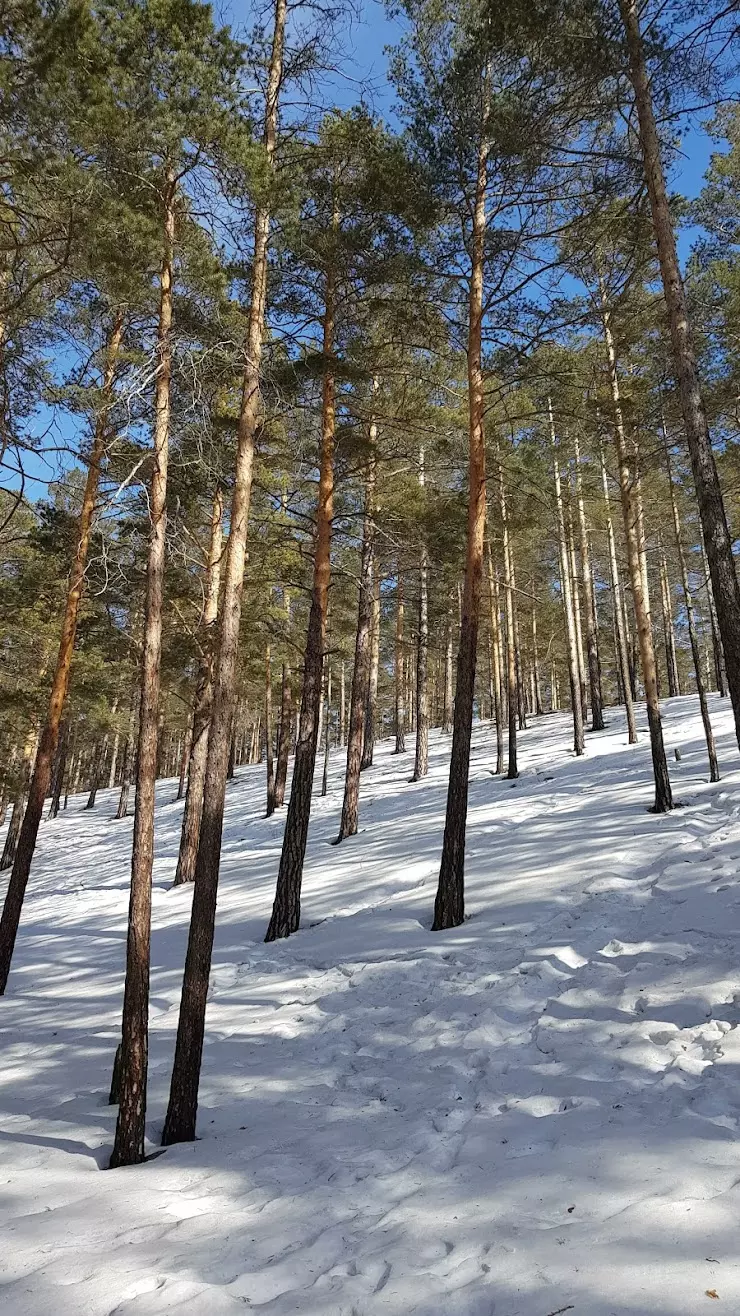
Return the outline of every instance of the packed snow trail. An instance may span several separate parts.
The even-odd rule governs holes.
[[[652,797],[648,735],[629,748],[620,712],[609,709],[607,731],[587,737],[586,759],[573,759],[567,715],[545,716],[520,738],[522,775],[515,784],[494,777],[495,739],[488,723],[474,726],[466,873],[468,921],[453,933],[430,934],[444,815],[449,739],[433,736],[430,777],[411,785],[412,752],[397,758],[379,744],[376,767],[363,775],[360,834],[332,849],[341,803],[343,762],[334,753],[328,797],[314,800],[300,934],[267,948],[262,943],[274,889],[285,812],[263,819],[264,768],[241,769],[229,789],[218,918],[196,1143],[172,1148],[143,1166],[105,1174],[116,1119],[106,1097],[120,1025],[131,823],[113,821],[114,793],[100,792],[95,812],[83,812],[81,797],[42,830],[7,996],[0,1003],[0,1311],[17,1316],[226,1316],[252,1309],[264,1316],[604,1316],[692,1316],[707,1309],[740,1313],[740,1149],[736,1138],[740,1108],[740,774],[729,704],[712,699],[723,781],[709,786],[698,706],[690,697],[665,703],[667,752],[680,745],[683,760],[670,763],[679,810],[659,818],[646,811]],[[149,1112],[151,1151],[159,1146],[175,1033],[191,891],[172,887],[182,809],[167,781],[159,786],[155,872]]]

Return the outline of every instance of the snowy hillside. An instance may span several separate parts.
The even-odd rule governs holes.
[[[740,1313],[740,1149],[736,1136],[740,1111],[740,767],[728,702],[712,701],[723,781],[708,786],[697,702],[685,698],[666,703],[666,739],[679,809],[667,817],[648,814],[652,791],[647,735],[629,749],[620,712],[610,711],[608,731],[588,738],[586,762],[572,759],[567,715],[546,716],[521,736],[521,778],[514,784],[491,776],[496,749],[487,723],[474,728],[467,858],[467,923],[454,933],[429,933],[443,823],[449,741],[433,738],[430,778],[410,785],[411,755],[393,758],[387,741],[362,783],[361,833],[335,850],[343,766],[335,754],[327,799],[314,801],[300,934],[267,948],[262,941],[272,901],[284,816],[263,820],[264,769],[244,768],[230,786],[197,1144],[174,1147],[144,1166],[105,1173],[116,1111],[105,1103],[120,1025],[131,823],[112,821],[112,797],[101,791],[94,813],[83,812],[81,797],[42,830],[8,994],[0,1003],[0,1310],[10,1316],[225,1316],[253,1310],[264,1316],[643,1316],[692,1316],[705,1310]],[[175,1034],[190,892],[172,888],[182,806],[166,782],[160,785],[155,877],[149,1114],[151,1150],[158,1148]]]

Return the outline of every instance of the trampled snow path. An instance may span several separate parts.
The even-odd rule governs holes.
[[[120,1021],[131,822],[112,821],[112,797],[103,791],[92,814],[77,800],[53,823],[44,823],[8,994],[0,1003],[0,1311],[17,1316],[226,1316],[252,1309],[264,1316],[484,1316],[690,1316],[708,1309],[740,1314],[740,1029],[740,765],[728,706],[712,701],[724,779],[708,786],[696,701],[666,703],[668,748],[681,744],[683,760],[670,766],[681,808],[668,817],[651,816],[648,736],[629,749],[620,713],[611,710],[608,732],[588,737],[586,761],[572,758],[567,716],[546,716],[521,737],[522,777],[514,784],[494,778],[491,728],[475,726],[467,858],[469,921],[452,934],[429,933],[444,813],[448,744],[435,737],[429,781],[409,785],[410,762],[380,745],[377,766],[363,777],[361,834],[335,850],[327,845],[338,826],[342,765],[335,754],[329,796],[314,802],[300,934],[283,944],[264,946],[284,819],[263,820],[263,769],[242,769],[230,791],[197,1141],[133,1169],[101,1174],[110,1152],[115,1111],[105,1103]],[[190,894],[171,888],[182,807],[168,782],[160,786],[154,908],[149,1135],[156,1149],[166,1102]]]

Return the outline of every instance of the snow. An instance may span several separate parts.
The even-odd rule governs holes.
[[[515,784],[494,777],[495,739],[488,723],[474,726],[467,859],[467,922],[453,933],[429,932],[443,827],[449,740],[434,735],[429,780],[410,784],[411,759],[378,745],[376,766],[362,777],[361,834],[332,849],[341,806],[342,762],[334,754],[327,798],[314,798],[300,934],[267,948],[264,943],[285,816],[263,819],[264,768],[243,768],[229,787],[216,944],[208,1013],[197,1143],[173,1147],[142,1166],[106,1173],[116,1116],[106,1097],[120,1024],[131,821],[114,821],[114,794],[101,791],[93,813],[79,799],[42,830],[7,997],[0,1001],[0,1310],[16,1316],[227,1316],[253,1309],[263,1316],[653,1316],[694,1316],[720,1299],[719,1311],[740,1312],[740,1145],[740,955],[740,767],[729,705],[714,696],[711,706],[724,778],[709,785],[697,704],[691,697],[666,702],[666,736],[678,808],[669,816],[652,816],[648,737],[629,748],[620,711],[609,710],[607,732],[587,737],[586,758],[573,759],[567,715],[541,717],[520,737],[522,774]],[[159,785],[152,952],[149,1138],[155,1152],[165,1112],[191,892],[172,888],[182,807],[169,781]]]

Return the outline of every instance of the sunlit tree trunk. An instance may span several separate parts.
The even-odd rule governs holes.
[[[446,626],[445,652],[444,665],[442,729],[443,734],[451,734],[452,730],[453,708],[453,625],[451,613],[448,607]]]
[[[142,663],[141,668],[135,802],[125,984],[122,1025],[120,1098],[111,1168],[138,1163],[144,1159],[144,1145],[148,1056],[148,1028],[152,873],[154,849],[155,790],[157,777],[162,614],[166,547],[166,492],[167,488],[172,354],[171,339],[176,182],[173,170],[168,171],[164,196],[164,250],[161,268],[153,454],[154,461],[149,494],[150,528],[146,583]]]
[[[708,609],[712,639],[714,666],[717,689],[721,698],[728,694],[726,682],[726,671],[722,641],[719,632],[711,579],[704,542],[702,537],[701,544],[702,565],[706,587]]]
[[[576,646],[577,669],[582,711],[582,719],[585,727],[588,715],[586,676],[586,664],[584,652],[581,611],[580,585],[578,567],[576,555],[572,503],[572,491],[568,474],[566,478],[567,500],[565,505],[568,557],[571,580],[571,589]]]
[[[331,559],[331,533],[333,513],[335,414],[334,335],[335,295],[334,270],[330,264],[327,276],[323,332],[323,377],[320,469],[312,593],[304,663],[303,688],[296,753],[287,818],[272,914],[265,939],[268,943],[296,932],[300,923],[301,890],[311,804],[311,797],[317,747],[318,720],[327,617]],[[339,222],[335,211],[335,227]]]
[[[365,722],[361,763],[361,771],[372,766],[376,732],[376,726],[380,641],[380,619],[381,615],[380,600],[380,578],[376,556],[373,552],[373,602],[371,636],[369,686]]]
[[[664,745],[657,685],[657,676],[649,604],[645,591],[643,564],[641,557],[641,525],[634,478],[630,467],[622,411],[616,358],[605,291],[601,285],[603,331],[606,346],[613,410],[614,432],[618,464],[625,539],[635,613],[648,718],[655,785],[654,812],[666,812],[672,808],[672,796]]]
[[[464,870],[470,750],[471,742],[486,509],[484,402],[482,342],[484,258],[488,154],[488,122],[490,106],[490,72],[486,69],[483,77],[480,133],[472,228],[472,249],[469,292],[467,357],[469,428],[469,492],[465,582],[462,602],[451,759],[441,863],[432,930],[444,930],[460,925],[464,918]]]
[[[284,662],[282,667],[281,690],[281,701],[277,743],[277,759],[274,796],[275,808],[283,807],[287,780],[288,759],[291,747],[292,733],[291,729],[292,707],[291,669],[288,663]],[[286,632],[289,639],[291,620],[290,598],[288,591],[284,589],[283,594],[285,612]]]
[[[534,712],[539,716],[543,715],[543,706],[538,644],[537,615],[536,602],[534,592],[534,581],[532,578],[531,583],[532,600],[531,611],[532,661],[533,704]]]
[[[664,644],[669,696],[674,697],[681,693],[678,670],[670,586],[666,557],[662,544],[659,538],[659,566]]]
[[[404,603],[403,580],[399,563],[397,568],[395,653],[394,658],[395,714],[395,754],[405,753],[405,718],[404,695]]]
[[[556,522],[559,548],[561,584],[566,636],[566,645],[574,729],[574,753],[579,756],[583,754],[585,745],[584,732],[582,691],[577,652],[577,637],[572,589],[571,562],[567,536],[562,491],[559,452],[552,405],[548,397],[548,412],[551,442]]]
[[[617,652],[617,659],[622,693],[625,705],[629,744],[637,743],[637,736],[629,664],[627,637],[625,629],[623,604],[615,537],[613,527],[607,474],[603,448],[600,443],[600,461],[607,533]]]
[[[5,991],[39,827],[50,782],[61,722],[68,692],[74,646],[101,468],[109,435],[108,430],[109,413],[114,400],[115,371],[123,332],[124,321],[122,311],[116,311],[107,345],[99,408],[96,418],[78,526],[76,549],[68,581],[60,643],[52,684],[48,708],[28,789],[28,799],[20,830],[0,924],[0,995]]]
[[[332,688],[332,678],[331,667],[327,658],[325,683],[326,687],[326,708],[324,728],[324,756],[321,793],[322,797],[326,796],[328,789],[328,778],[330,754],[330,732]]]
[[[509,780],[518,778],[517,740],[518,685],[517,680],[514,599],[506,494],[503,465],[497,443],[497,450],[499,511],[502,533],[502,546],[504,577],[504,609],[506,624],[506,650],[507,692],[506,697],[508,717],[508,759],[507,776]]]
[[[265,651],[265,741],[266,763],[266,816],[271,816],[275,808],[275,772],[273,748],[272,676],[271,653],[269,643]]]
[[[597,640],[598,627],[588,531],[586,521],[579,443],[577,435],[574,435],[574,447],[576,482],[576,502],[578,517],[581,562],[583,578],[586,617],[589,684],[592,716],[592,731],[599,731],[604,729],[601,693],[601,679]]]
[[[192,728],[185,808],[183,814],[179,852],[174,884],[179,885],[194,880],[202,812],[212,705],[216,632],[221,569],[223,500],[221,490],[217,489],[214,495],[211,512],[208,552],[204,583],[204,602],[201,632],[201,650],[192,715]]]
[[[428,610],[428,577],[429,569],[427,545],[424,539],[420,551],[419,574],[419,602],[416,677],[416,722],[415,763],[413,780],[419,780],[426,776],[428,771],[429,717],[428,666],[428,645],[429,633]],[[419,483],[423,490],[425,479],[423,447],[420,451],[419,466]]]
[[[667,431],[664,422],[662,428],[675,541],[678,554],[692,658],[710,769],[710,781],[715,782],[720,780],[720,775],[715,742],[707,702],[705,685],[702,673],[700,648],[697,633],[692,594],[690,586],[680,517],[676,497]]]
[[[498,581],[494,568],[490,540],[487,544],[488,585],[489,589],[490,624],[492,644],[492,652],[494,711],[496,730],[497,758],[495,772],[502,775],[504,769],[504,713],[502,693],[502,669],[500,611]]]
[[[224,583],[203,804],[192,909],[169,1102],[163,1132],[164,1145],[194,1139],[208,986],[212,954],[226,786],[237,690],[238,671],[237,662],[248,523],[254,464],[255,438],[261,411],[261,368],[267,287],[270,210],[261,202],[255,214],[251,296],[245,350],[245,361],[237,436],[235,470],[224,575]],[[264,137],[265,160],[268,171],[274,170],[277,141],[279,95],[282,76],[287,0],[275,0],[273,36],[266,91]]]
[[[664,293],[669,316],[672,350],[700,515],[707,552],[735,722],[736,736],[740,745],[740,593],[729,530],[701,392],[690,314],[677,254],[673,224],[667,194],[649,76],[641,33],[638,0],[618,0],[626,35],[631,79],[634,90],[641,149]]]
[[[344,794],[338,841],[357,833],[358,823],[360,776],[366,715],[369,699],[372,651],[375,520],[375,498],[377,426],[374,417],[370,422],[368,434],[369,446],[365,478],[363,527],[355,652],[350,701],[349,726]]]

